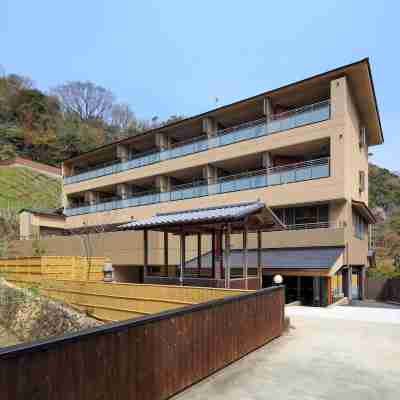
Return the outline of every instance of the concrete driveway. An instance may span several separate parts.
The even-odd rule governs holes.
[[[387,400],[400,398],[400,309],[389,309],[346,307],[338,307],[327,309],[299,307],[291,307],[286,310],[291,319],[292,327],[288,334],[276,340],[176,396],[174,400],[222,399],[237,400],[262,400],[269,399],[306,400],[316,399]]]

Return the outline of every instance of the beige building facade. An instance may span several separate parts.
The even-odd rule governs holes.
[[[286,249],[290,261],[290,249],[310,249],[311,259],[313,250],[337,248],[341,265],[346,271],[346,280],[356,272],[357,287],[353,291],[355,296],[362,296],[362,282],[368,263],[368,228],[375,220],[368,206],[368,156],[370,147],[384,143],[369,62],[364,60],[189,118],[144,133],[100,148],[65,161],[63,165],[63,215],[59,217],[60,226],[51,215],[51,223],[69,233],[97,226],[99,253],[94,255],[111,257],[115,266],[143,266],[142,239],[141,232],[106,232],[108,228],[132,221],[151,217],[160,212],[175,212],[260,200],[275,212],[288,229],[262,233],[262,249]],[[177,265],[179,241],[171,235],[167,242],[161,233],[151,233],[150,265],[165,266],[168,252],[167,265]],[[79,239],[71,237],[42,238],[52,243],[51,248],[64,253],[77,251]],[[289,262],[284,276],[310,276],[310,267],[290,269]],[[188,241],[187,260],[198,257],[198,237]],[[31,229],[28,216],[21,217],[21,232],[28,236]],[[205,236],[200,239],[203,255],[210,251],[211,239]],[[239,251],[243,246],[242,236],[233,234],[232,248]],[[276,274],[277,270],[265,265],[264,273],[266,277]],[[249,248],[256,247],[256,235],[249,235]],[[24,253],[29,252],[29,242],[19,245]],[[41,215],[35,215],[34,226],[40,226]],[[293,289],[299,285],[293,281]]]

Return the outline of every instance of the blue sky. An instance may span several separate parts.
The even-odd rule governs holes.
[[[172,114],[192,115],[213,108],[217,96],[220,106],[366,57],[370,58],[386,144],[370,149],[374,154],[371,161],[400,172],[400,165],[396,153],[400,150],[399,125],[400,121],[399,94],[400,53],[398,49],[400,36],[400,2],[394,1],[280,1],[170,0],[166,1],[104,0],[36,0],[0,0],[0,63],[6,71],[30,76],[42,91],[68,80],[91,80],[112,90],[120,101],[128,102],[139,118],[165,118]]]

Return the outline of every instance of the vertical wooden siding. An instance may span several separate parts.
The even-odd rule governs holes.
[[[12,348],[0,351],[0,392],[5,399],[76,400],[106,399],[111,400],[162,400],[171,396],[268,342],[282,333],[284,316],[284,292],[282,287],[275,287],[237,296],[192,306],[130,321],[118,323],[46,342]]]

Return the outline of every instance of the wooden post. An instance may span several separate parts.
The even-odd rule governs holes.
[[[183,278],[185,262],[186,248],[186,238],[184,234],[181,234],[180,237],[180,273],[179,280],[181,287],[183,284]]]
[[[231,225],[228,223],[226,228],[225,237],[225,288],[230,288],[230,271],[231,264],[230,247]]]
[[[367,297],[367,285],[366,268],[367,267],[363,266],[360,273],[360,283],[359,287],[360,293],[360,298],[361,300],[365,300]]]
[[[243,233],[243,268],[245,283],[245,289],[248,289],[248,229],[247,225],[245,225]]]
[[[313,305],[316,306],[321,306],[320,289],[320,277],[318,276],[314,276],[313,279]]]
[[[202,237],[200,233],[198,234],[197,235],[197,252],[198,270],[198,277],[201,277],[201,270],[202,258],[201,260],[202,254]]]
[[[259,288],[262,288],[262,252],[261,254],[262,248],[262,233],[259,229],[259,231],[257,231],[257,273],[259,281]]]
[[[168,236],[168,232],[164,232],[163,234],[164,244],[164,264],[165,272],[164,274],[167,278],[169,274],[169,272],[168,274],[169,258]]]
[[[143,233],[144,235],[144,265],[143,274],[143,278],[144,284],[148,273],[148,235],[148,231],[146,230],[145,229]]]
[[[327,277],[326,280],[327,299],[327,304],[329,305],[333,303],[332,288],[332,277]]]
[[[215,255],[216,243],[216,233],[217,232],[213,231],[211,241],[212,241],[211,246],[211,254],[212,274],[212,278],[216,279],[216,259]]]
[[[298,276],[297,279],[297,301],[300,301],[301,299],[301,276]]]
[[[348,300],[350,304],[352,301],[352,266],[350,265],[348,265],[348,269],[347,273],[348,275],[347,279],[348,285]]]
[[[219,280],[223,277],[222,270],[223,266],[222,247],[222,232],[223,231],[220,230],[216,231],[215,250],[215,279]]]

